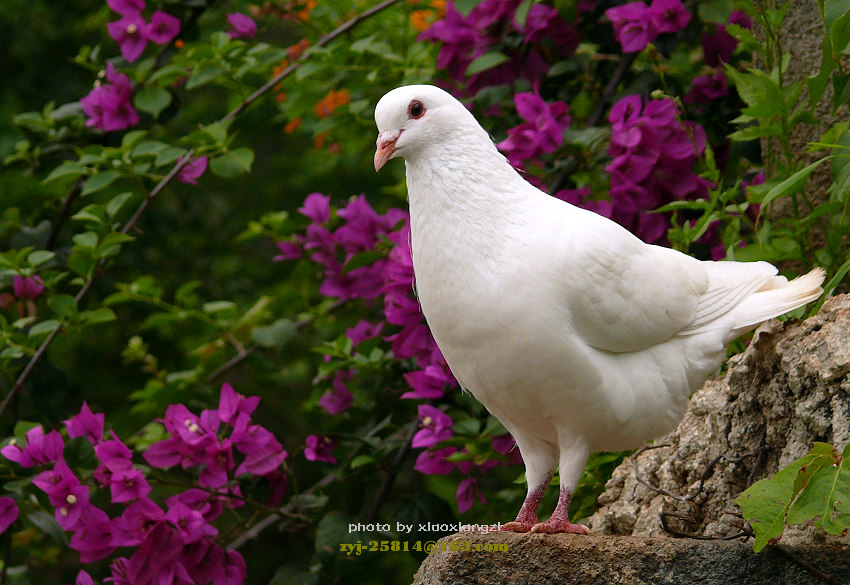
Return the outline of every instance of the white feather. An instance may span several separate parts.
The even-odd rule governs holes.
[[[407,86],[389,92],[377,105],[375,116],[379,131],[399,131],[394,156],[405,157],[411,216],[413,261],[420,304],[435,338],[458,381],[473,393],[514,435],[525,461],[530,492],[560,461],[562,486],[574,489],[590,451],[630,449],[673,428],[679,421],[691,393],[720,365],[728,341],[764,321],[819,297],[824,273],[819,269],[788,283],[768,263],[702,262],[670,249],[646,244],[612,221],[554,198],[533,187],[511,168],[473,116],[448,93],[430,86]],[[426,114],[417,120],[408,115],[408,105],[415,99],[424,105]]]

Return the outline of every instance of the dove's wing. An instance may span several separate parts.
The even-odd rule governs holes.
[[[568,268],[560,272],[564,302],[568,305],[574,331],[590,346],[612,352],[630,352],[642,350],[664,342],[675,336],[705,330],[755,291],[772,287],[776,268],[766,263],[703,262],[668,248],[645,244],[625,229],[593,213],[569,207],[569,232],[563,231],[561,263]]]

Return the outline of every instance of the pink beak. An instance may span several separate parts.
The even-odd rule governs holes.
[[[401,133],[399,130],[387,130],[380,133],[376,141],[376,152],[374,158],[375,171],[379,171],[385,164],[392,157],[396,151],[395,145]]]

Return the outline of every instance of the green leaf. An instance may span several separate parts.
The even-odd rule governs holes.
[[[79,315],[80,320],[89,325],[109,322],[114,320],[117,318],[114,312],[110,309],[106,307],[100,307],[96,309],[82,312]]]
[[[113,170],[106,170],[93,175],[84,182],[81,195],[86,195],[97,192],[107,187],[120,177],[120,173]]]
[[[187,149],[173,146],[168,147],[163,149],[158,153],[154,162],[154,166],[158,167],[174,163],[178,158],[184,155],[187,151]]]
[[[65,161],[51,171],[43,181],[43,184],[61,179],[75,179],[85,174],[86,174],[86,167],[82,164],[76,161]]]
[[[368,250],[370,251],[361,252],[354,255],[344,264],[342,272],[344,274],[361,267],[373,264],[375,261],[386,257],[386,253],[380,250]]]
[[[133,196],[133,192],[126,192],[115,196],[108,202],[105,209],[107,214],[110,219],[114,217],[127,201]]]
[[[93,204],[87,206],[72,216],[72,219],[79,221],[89,221],[98,224],[103,223],[104,219],[103,214],[104,210],[102,205],[97,204]]]
[[[516,23],[520,30],[525,28],[525,26],[530,9],[536,0],[524,0],[518,7],[515,12],[514,19]]]
[[[705,22],[725,24],[728,20],[729,16],[734,8],[733,0],[707,0],[698,3],[698,14],[700,19]]]
[[[836,155],[830,155],[820,159],[793,174],[771,189],[764,198],[761,203],[765,205],[777,198],[789,195],[798,191],[804,187],[809,176],[819,165],[835,156]]]
[[[34,337],[43,334],[50,333],[60,325],[59,321],[55,319],[47,319],[49,320],[42,321],[32,326],[28,332],[28,337]]]
[[[755,552],[759,552],[773,540],[780,538],[784,531],[786,512],[792,501],[794,489],[794,482],[800,468],[813,460],[814,456],[808,455],[793,462],[787,467],[774,474],[771,478],[763,479],[755,483],[742,493],[735,501],[742,511],[744,517],[751,525],[756,535],[753,548]]]
[[[840,2],[829,2],[831,12],[836,8],[840,11],[844,7],[844,13],[833,19],[829,25],[829,36],[831,40],[833,54],[842,53],[850,42],[850,7],[845,0]],[[835,5],[843,5],[841,6],[833,6]]]
[[[828,445],[817,444],[812,451],[828,449],[828,453],[819,452],[813,455],[814,459],[800,470],[795,487],[799,484],[799,494],[788,511],[787,524],[802,524],[810,522],[832,534],[840,534],[850,526],[850,465],[850,461],[840,455]]]
[[[132,154],[133,158],[147,156],[156,156],[169,145],[164,142],[156,140],[146,140],[141,142],[133,149]]]
[[[316,527],[314,539],[315,549],[320,558],[336,558],[339,554],[340,548],[339,544],[350,542],[351,538],[348,528],[350,518],[338,511],[330,511],[321,519]]]
[[[160,87],[144,87],[134,95],[133,102],[137,109],[150,114],[156,119],[162,111],[170,105],[172,97],[170,92]]]
[[[54,312],[58,316],[67,319],[75,319],[78,315],[78,310],[76,300],[70,295],[64,294],[60,294],[48,298],[47,304]]]
[[[79,247],[94,250],[98,242],[98,237],[96,233],[89,231],[77,234],[72,237],[72,241]]]
[[[232,310],[237,306],[234,302],[224,300],[220,301],[213,301],[203,304],[202,309],[205,313],[212,314],[223,311]]]
[[[185,85],[186,89],[190,90],[201,86],[212,81],[227,70],[219,65],[209,65],[202,68],[190,76]]]
[[[40,265],[48,261],[53,259],[55,257],[55,253],[51,251],[45,250],[35,250],[27,255],[27,262],[31,265],[35,267]]]
[[[751,69],[746,72],[740,72],[727,64],[725,70],[727,74],[734,82],[740,96],[748,105],[742,112],[755,118],[766,118],[771,116],[783,114],[786,110],[786,106],[782,91],[777,81],[763,71],[756,69]]]
[[[232,179],[250,171],[254,158],[254,153],[252,149],[246,147],[242,147],[227,152],[210,160],[209,165],[212,172],[218,176],[225,178]]]
[[[297,328],[292,320],[283,318],[267,326],[258,326],[253,328],[251,333],[253,339],[258,345],[268,348],[281,348],[297,334]]]
[[[509,56],[497,51],[492,51],[483,54],[471,62],[467,68],[466,75],[470,76],[483,71],[494,67],[510,60]]]

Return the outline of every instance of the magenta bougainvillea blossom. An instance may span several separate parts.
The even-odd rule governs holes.
[[[335,464],[338,462],[332,451],[336,448],[338,441],[334,438],[324,435],[314,435],[307,436],[305,443],[305,450],[304,452],[305,458],[311,461],[320,461]]]
[[[40,276],[25,276],[17,275],[13,277],[13,290],[14,296],[20,299],[35,300],[43,293],[45,288],[43,281]]]
[[[234,39],[239,38],[253,38],[256,34],[257,28],[257,24],[251,17],[241,13],[231,13],[227,15],[227,19],[232,28],[228,33],[229,36]]]
[[[142,455],[152,467],[169,467],[179,464],[188,469],[197,468],[200,488],[190,488],[174,493],[162,505],[152,499],[153,491],[142,466],[135,464],[133,451],[113,432],[104,440],[104,418],[84,404],[80,412],[64,422],[70,438],[83,437],[93,445],[98,466],[85,482],[70,469],[63,457],[64,443],[58,431],[45,432],[41,426],[29,430],[24,448],[14,442],[0,449],[1,455],[25,468],[36,467],[40,470],[31,483],[46,494],[60,527],[71,534],[70,547],[79,553],[81,562],[90,563],[103,559],[120,549],[124,553],[110,564],[111,577],[104,581],[136,585],[169,583],[242,585],[246,575],[245,563],[238,551],[226,550],[216,541],[218,529],[212,524],[226,508],[244,506],[237,479],[263,477],[271,486],[269,505],[278,505],[287,484],[280,465],[288,455],[270,431],[250,420],[260,398],[240,395],[228,384],[222,385],[218,408],[204,410],[198,416],[181,404],[170,406],[162,422],[172,436],[148,447]],[[115,518],[93,503],[92,494],[98,490],[109,490],[112,502],[123,506]],[[5,530],[18,516],[14,500],[0,498],[0,529]],[[77,583],[91,583],[90,574],[81,570]]]
[[[453,2],[446,2],[446,16],[420,35],[419,39],[442,43],[436,66],[446,71],[453,80],[460,82],[464,92],[472,95],[485,86],[512,84],[518,76],[532,83],[539,81],[548,70],[552,59],[559,60],[571,55],[581,40],[576,29],[562,18],[554,7],[534,3],[530,9],[522,26],[513,18],[522,0],[483,0],[464,17]],[[472,62],[486,53],[501,50],[509,56],[510,60],[473,74],[467,79],[467,69]],[[507,48],[500,45],[506,33],[515,33],[521,35],[524,41],[520,47]]]
[[[150,23],[145,20],[141,13],[145,7],[145,2],[141,0],[107,0],[107,5],[115,12],[121,16],[119,20],[107,23],[107,29],[111,38],[116,41],[125,60],[131,63],[136,61],[144,52],[149,41],[161,45],[171,41],[180,33],[180,20],[171,14],[158,10],[153,13]]]
[[[132,85],[128,77],[122,73],[118,73],[111,62],[107,66],[105,77],[108,83],[98,85],[86,96],[80,100],[80,104],[87,117],[86,125],[107,132],[122,130],[137,125],[140,119],[133,107],[131,101],[133,93]]]
[[[0,497],[0,534],[3,534],[17,519],[19,515],[19,510],[16,503],[12,498],[6,497]]]
[[[451,427],[453,421],[447,414],[435,407],[427,404],[422,404],[418,406],[418,412],[422,427],[413,437],[412,444],[413,448],[426,448],[434,445],[451,437],[453,434]]]
[[[534,158],[542,154],[554,152],[563,142],[563,134],[570,124],[569,107],[564,101],[546,103],[537,92],[517,93],[514,98],[516,110],[526,122],[508,130],[508,138],[496,145],[505,152],[510,163],[517,168],[522,168],[523,161]]]
[[[688,24],[691,15],[679,0],[653,0],[652,4],[648,6],[644,2],[638,1],[608,9],[605,13],[612,23],[616,38],[625,53],[631,53],[641,51],[661,33],[672,33],[682,29]]]
[[[207,169],[208,163],[208,156],[201,156],[199,157],[194,157],[188,162],[178,171],[177,176],[178,181],[186,184],[197,185],[197,179],[201,177]],[[179,157],[178,163],[182,161],[184,157]]]

